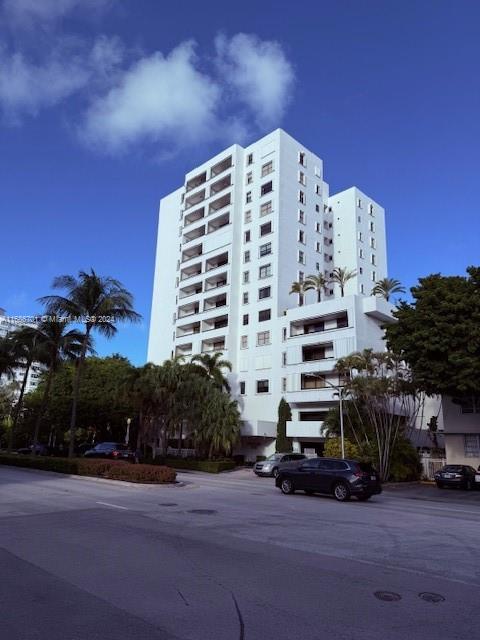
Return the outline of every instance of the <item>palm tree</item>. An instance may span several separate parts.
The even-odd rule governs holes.
[[[18,353],[17,353],[15,341],[12,338],[8,333],[5,337],[0,338],[0,378],[3,374],[8,377],[13,377],[15,370],[19,365]]]
[[[405,289],[402,285],[400,281],[396,279],[387,277],[378,281],[372,289],[371,294],[377,296],[381,296],[388,302],[392,294],[399,293],[405,293]]]
[[[136,322],[140,321],[141,317],[133,308],[133,296],[123,286],[121,282],[109,276],[98,276],[92,268],[89,272],[80,271],[77,278],[71,275],[65,275],[55,278],[52,285],[54,289],[66,289],[66,296],[54,295],[46,296],[39,299],[42,304],[46,305],[48,312],[52,314],[64,314],[84,324],[85,330],[83,337],[81,350],[76,365],[73,383],[71,421],[70,419],[69,458],[73,457],[78,399],[83,366],[87,352],[91,344],[91,333],[96,331],[107,338],[113,337],[117,332],[116,324],[123,321]]]
[[[55,319],[51,321],[45,321],[41,323],[35,328],[38,336],[39,347],[43,360],[48,367],[43,394],[35,424],[33,443],[33,454],[36,455],[36,447],[38,440],[41,422],[48,406],[53,378],[63,360],[74,360],[81,352],[84,335],[79,331],[74,329],[66,331],[67,323]],[[92,351],[91,347],[87,347],[88,351]]]
[[[345,268],[338,267],[333,270],[330,280],[330,282],[334,283],[339,285],[340,289],[341,297],[344,297],[344,292],[347,282],[356,277],[358,271],[354,270],[350,270],[350,271]]]
[[[299,306],[303,306],[304,300],[304,296],[307,290],[305,281],[294,281],[291,286],[290,294],[299,294]]]
[[[317,293],[317,302],[320,302],[322,293],[327,291],[327,286],[329,282],[323,274],[319,273],[316,275],[308,275],[304,283],[304,290],[315,290]]]
[[[217,352],[212,355],[205,353],[194,355],[190,361],[194,364],[198,363],[199,367],[201,368],[220,390],[224,389],[228,394],[230,391],[230,386],[226,377],[223,372],[224,368],[232,372],[232,364],[227,360],[222,360],[222,352]]]

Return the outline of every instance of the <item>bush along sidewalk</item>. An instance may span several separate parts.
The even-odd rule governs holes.
[[[187,470],[201,471],[211,473],[218,473],[235,469],[236,467],[235,461],[231,460],[200,460],[176,458],[161,459],[162,464],[165,463],[170,467],[180,470],[184,469]]]
[[[176,482],[176,473],[173,468],[166,466],[143,464],[132,464],[121,461],[95,459],[97,460],[42,457],[38,456],[25,456],[0,454],[0,464],[82,476],[95,477],[141,483],[150,483],[159,484]]]

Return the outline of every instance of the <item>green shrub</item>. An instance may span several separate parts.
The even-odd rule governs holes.
[[[324,450],[324,456],[332,458],[341,458],[341,439],[336,437],[331,437],[326,440]],[[348,459],[358,459],[360,456],[360,452],[357,446],[349,440],[345,438],[344,443],[345,457]]]
[[[164,466],[140,464],[136,465],[121,461],[102,459],[94,459],[82,458],[76,459],[0,454],[0,464],[29,468],[90,477],[99,477],[136,482],[161,483],[173,483],[177,477],[174,469]]]
[[[212,473],[220,473],[220,472],[234,469],[236,465],[233,460],[216,461],[202,460],[190,460],[178,458],[169,458],[167,462],[168,465],[177,469],[183,469],[201,471]]]

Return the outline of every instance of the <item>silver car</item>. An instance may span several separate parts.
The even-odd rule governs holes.
[[[261,476],[277,477],[280,466],[286,463],[304,459],[308,456],[298,453],[275,453],[268,457],[265,461],[257,462],[254,466],[253,470],[256,475]]]

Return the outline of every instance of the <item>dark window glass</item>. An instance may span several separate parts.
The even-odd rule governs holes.
[[[269,389],[269,381],[267,380],[258,380],[257,383],[257,393],[268,393]]]
[[[262,196],[272,191],[273,190],[273,186],[272,181],[266,183],[261,186],[261,196]]]
[[[272,310],[269,309],[265,310],[259,311],[258,318],[259,322],[264,321],[270,320],[271,318],[271,311]]]

